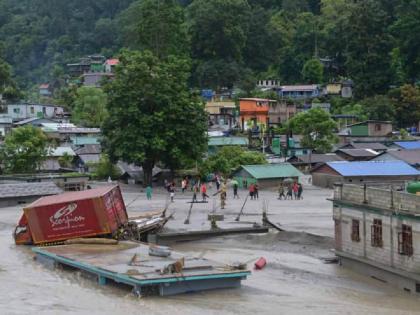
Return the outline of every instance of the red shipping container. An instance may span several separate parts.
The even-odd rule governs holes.
[[[69,192],[58,195],[45,197],[41,198],[24,208],[24,218],[20,219],[20,224],[27,222],[27,228],[32,239],[32,243],[37,244],[61,241],[73,238],[104,235],[111,234],[117,230],[120,226],[128,222],[128,217],[120,189],[118,186],[108,186],[100,188],[76,192]],[[24,243],[21,239],[18,243]]]

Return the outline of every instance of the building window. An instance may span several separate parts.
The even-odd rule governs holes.
[[[13,113],[19,114],[20,112],[20,108],[13,108]]]
[[[382,221],[379,219],[374,219],[373,224],[371,227],[371,246],[376,247],[381,247],[383,246],[382,233]]]
[[[353,219],[352,222],[351,239],[351,240],[355,242],[359,242],[360,240],[360,233],[359,224],[359,220],[357,220]]]
[[[400,255],[412,256],[413,254],[412,230],[412,227],[408,225],[403,224],[402,227],[402,231],[398,233],[398,250]]]
[[[33,106],[31,106],[30,109],[30,113],[33,114],[35,113],[35,110]]]
[[[375,131],[380,131],[381,129],[381,125],[379,124],[375,124]]]
[[[45,116],[46,113],[46,107],[42,107],[42,111]]]

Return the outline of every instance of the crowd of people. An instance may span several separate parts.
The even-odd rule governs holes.
[[[212,182],[207,183],[200,180],[191,179],[191,183],[187,176],[181,180],[181,190],[183,194],[190,189],[193,193],[192,202],[206,202],[209,197],[208,193],[208,185],[211,190]],[[281,182],[278,188],[278,200],[298,200],[303,199],[303,188],[302,184],[296,181],[294,182]],[[213,195],[220,194],[221,202],[224,207],[227,197],[227,182],[217,175],[214,179],[216,187],[216,193]],[[259,187],[258,183],[251,183],[243,187],[248,189],[250,200],[259,200]],[[169,182],[166,179],[164,185],[170,196],[171,202],[174,202],[175,192],[175,181]],[[233,199],[238,199],[240,198],[238,193],[239,185],[236,180],[232,180],[231,183],[233,190]],[[147,199],[151,199],[151,187],[146,188]],[[201,195],[201,201],[197,200],[199,195]]]
[[[301,183],[295,182],[291,184],[287,184],[280,183],[278,190],[279,197],[278,198],[279,200],[283,199],[284,200],[288,200],[286,199],[294,200],[292,199],[298,200],[303,199],[303,187]]]

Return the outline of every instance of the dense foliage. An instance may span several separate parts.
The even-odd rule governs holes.
[[[194,59],[194,84],[207,87],[218,87],[236,84],[250,76],[264,78],[270,77],[280,79],[286,83],[305,82],[304,65],[313,58],[323,58],[325,70],[321,80],[325,81],[342,76],[352,78],[356,83],[356,94],[361,97],[384,93],[393,85],[418,82],[420,70],[420,39],[417,35],[420,28],[420,0],[370,0],[362,1],[328,0],[271,1],[239,0],[201,0],[187,1],[165,0],[124,0],[120,1],[104,0],[24,0],[20,1],[0,0],[0,40],[5,60],[13,66],[16,77],[21,85],[41,82],[60,75],[66,63],[88,54],[102,53],[110,57],[123,47],[139,49],[148,48],[159,55],[178,53],[180,49]]]
[[[101,127],[102,123],[107,117],[107,112],[106,107],[107,97],[105,93],[101,89],[97,88],[85,87],[81,87],[77,89],[74,102],[74,106],[72,118],[74,122],[86,127]]]
[[[201,176],[205,177],[210,174],[215,174],[220,173],[226,178],[232,175],[232,173],[240,167],[240,165],[247,165],[266,164],[267,162],[265,157],[262,153],[253,151],[249,151],[237,146],[229,146],[219,149],[216,154],[212,155],[201,163],[199,169]]]
[[[315,108],[308,111],[300,113],[292,118],[288,123],[288,127],[292,132],[301,134],[302,136],[301,145],[306,148],[310,148],[315,150],[320,153],[330,152],[334,143],[338,141],[338,139],[335,134],[336,125],[335,121],[331,119],[329,114],[325,111],[319,108]]]
[[[192,95],[187,86],[187,81],[189,74],[189,64],[185,59],[174,56],[160,59],[147,50],[143,52],[133,51],[124,51],[120,56],[120,64],[116,69],[116,78],[106,86],[105,91],[108,96],[108,117],[103,126],[103,133],[106,139],[105,146],[112,161],[119,159],[142,166],[144,171],[144,185],[151,184],[153,168],[157,162],[162,162],[172,170],[179,168],[185,159],[200,159],[206,147],[207,116],[204,111],[204,105],[197,96]]]
[[[46,136],[40,128],[36,128],[30,125],[14,129],[13,132],[6,136],[4,143],[0,151],[0,162],[1,160],[4,173],[32,173],[38,170],[42,163],[46,159],[48,142]]]

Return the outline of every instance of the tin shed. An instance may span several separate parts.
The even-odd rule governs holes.
[[[275,187],[279,185],[280,181],[289,178],[298,181],[300,177],[304,175],[301,172],[289,163],[280,163],[278,164],[250,165],[242,165],[240,169],[235,173],[234,177],[241,182],[241,181],[245,180],[249,183],[250,182],[257,182],[260,188],[267,187]]]

